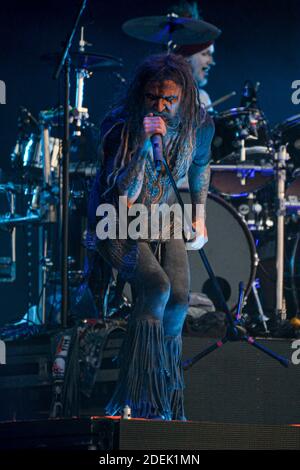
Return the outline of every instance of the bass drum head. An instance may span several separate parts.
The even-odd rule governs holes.
[[[247,297],[250,291],[252,283],[255,279],[256,263],[257,258],[254,240],[246,224],[234,208],[220,197],[209,193],[207,201],[206,222],[208,233],[208,242],[205,246],[205,252],[213,270],[219,282],[227,303],[230,310],[234,310],[237,305],[239,284],[242,280],[246,289],[245,297]],[[190,266],[191,278],[191,283],[190,290],[193,292],[203,292],[212,300],[217,310],[222,308],[216,297],[213,286],[203,264],[198,251],[190,251],[189,249],[188,254]],[[190,196],[188,192],[181,192],[184,203],[190,203]]]

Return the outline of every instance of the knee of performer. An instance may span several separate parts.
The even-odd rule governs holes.
[[[145,318],[155,320],[163,321],[164,313],[170,294],[170,284],[169,280],[167,276],[164,277],[155,275],[150,281],[148,278],[148,282],[140,283],[136,288],[137,293],[136,300],[135,314],[137,318]]]
[[[172,299],[170,299],[165,317],[164,318],[164,324],[165,332],[166,336],[173,336],[175,337],[181,334],[183,326],[186,316],[188,309],[188,295],[179,294],[181,295],[175,296],[172,295]]]
[[[150,285],[146,286],[145,285],[146,295],[152,299],[156,299],[162,302],[167,302],[170,296],[171,287],[170,282],[167,276],[166,275],[164,276],[160,275],[160,276],[155,275],[151,281]]]
[[[182,309],[183,311],[188,309],[189,301],[189,291],[185,289],[180,286],[179,286],[172,289],[172,292],[170,297],[169,302],[174,308]]]

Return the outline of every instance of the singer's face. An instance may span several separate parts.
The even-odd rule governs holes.
[[[166,80],[162,82],[150,82],[146,85],[145,90],[145,106],[146,114],[153,113],[160,114],[164,117],[173,119],[177,114],[179,109],[181,99],[181,95],[182,91],[181,87],[171,80]]]
[[[211,66],[215,65],[213,56],[214,52],[214,46],[210,45],[207,49],[204,50],[192,55],[188,60],[190,62],[192,69],[194,78],[200,87],[207,85],[209,71]]]

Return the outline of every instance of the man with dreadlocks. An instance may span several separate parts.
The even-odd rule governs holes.
[[[197,237],[189,242],[191,249],[199,249],[206,241],[204,214],[196,210],[197,204],[205,205],[209,183],[209,168],[210,146],[214,130],[212,121],[200,104],[197,87],[189,64],[183,57],[172,54],[162,54],[147,58],[138,69],[122,103],[105,118],[102,125],[103,160],[101,170],[96,178],[90,199],[89,238],[95,230],[97,206],[103,202],[113,204],[117,209],[119,196],[126,196],[128,208],[137,203],[142,203],[148,208],[154,204],[171,204],[174,200],[174,192],[167,174],[163,171],[158,172],[154,163],[151,141],[151,135],[158,134],[163,136],[164,154],[176,183],[188,174],[193,213],[193,226]],[[119,275],[133,286],[136,297],[125,340],[120,355],[120,373],[114,394],[106,410],[109,415],[120,414],[126,405],[130,406],[133,417],[185,420],[183,404],[183,378],[181,364],[182,339],[181,333],[188,307],[189,287],[189,268],[185,242],[182,236],[166,239],[152,240],[150,236],[140,240],[125,238],[97,240],[96,249],[108,264],[118,270]]]

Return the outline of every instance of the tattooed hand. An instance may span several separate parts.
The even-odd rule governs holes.
[[[207,243],[208,239],[207,229],[206,227],[205,220],[206,219],[202,218],[200,219],[199,219],[195,222],[193,222],[194,236],[195,237],[191,240],[187,241],[185,245],[187,250],[199,250]]]
[[[167,130],[165,122],[160,116],[155,116],[151,113],[146,116],[145,117],[143,121],[144,134],[144,138],[145,140],[150,139],[151,136],[155,134],[161,134],[162,136],[166,136]]]

